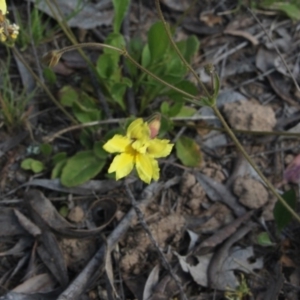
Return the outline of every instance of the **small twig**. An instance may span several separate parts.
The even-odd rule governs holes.
[[[145,222],[143,214],[139,207],[137,202],[131,190],[127,181],[125,179],[125,185],[126,191],[131,201],[132,206],[136,213],[138,220],[147,234],[152,244],[155,248],[160,257],[161,260],[163,265],[170,275],[175,282],[180,292],[181,297],[183,300],[187,300],[187,298],[185,294],[181,283],[177,276],[173,271],[171,266],[168,262],[160,248],[158,244],[154,238],[146,222]]]
[[[295,78],[285,60],[278,48],[274,42],[272,38],[258,18],[254,13],[248,6],[247,9],[250,13],[252,16],[260,26],[272,44],[275,50],[279,56],[282,62],[286,68],[286,69],[291,77],[298,91],[300,91],[300,88]]]

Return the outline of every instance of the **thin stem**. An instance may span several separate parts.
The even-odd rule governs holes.
[[[233,141],[236,146],[240,151],[248,162],[262,179],[271,192],[281,203],[295,218],[299,223],[300,221],[300,217],[285,201],[270,182],[264,175],[245,150],[243,146],[242,146],[229,126],[216,106],[212,106],[212,108],[214,112],[220,120],[225,129]]]
[[[171,43],[173,48],[176,52],[179,57],[183,63],[193,75],[204,91],[206,95],[210,100],[211,96],[204,84],[201,80],[198,75],[188,62],[185,59],[174,41],[167,23],[164,18],[163,14],[161,10],[159,0],[155,0],[156,7],[159,15],[159,17],[162,22],[170,42]]]
[[[32,70],[30,66],[28,64],[24,59],[23,57],[15,47],[12,48],[12,49],[17,57],[24,65],[29,72],[38,83],[41,86],[52,101],[73,123],[77,124],[78,122],[70,113],[66,111],[64,107],[59,103],[53,95],[48,88],[41,80]]]
[[[69,51],[81,48],[85,48],[86,47],[98,49],[107,48],[118,52],[126,58],[141,70],[159,82],[185,96],[189,98],[184,100],[194,104],[197,104],[200,99],[199,98],[180,89],[174,86],[163,80],[151,72],[146,69],[132,58],[128,53],[126,49],[122,49],[112,46],[100,43],[81,43],[83,44],[72,45],[55,51],[56,55],[61,55]]]

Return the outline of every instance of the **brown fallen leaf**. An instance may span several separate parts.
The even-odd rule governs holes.
[[[259,42],[257,38],[251,34],[245,31],[240,30],[236,30],[226,29],[225,31],[224,29],[224,34],[226,34],[236,36],[242,37],[246,39],[251,42],[253,46],[255,46],[259,44]]]

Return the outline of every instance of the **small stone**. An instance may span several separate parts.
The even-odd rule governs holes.
[[[243,177],[238,177],[235,181],[233,188],[235,195],[239,196],[239,202],[243,204],[245,206],[251,209],[256,209],[261,207],[265,205],[268,201],[268,193],[265,187],[258,181],[251,178]]]
[[[75,207],[71,209],[67,217],[69,220],[75,223],[78,223],[82,221],[84,217],[84,212],[82,208],[78,206],[75,206]]]

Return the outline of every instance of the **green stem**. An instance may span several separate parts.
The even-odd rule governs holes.
[[[151,72],[149,71],[137,62],[129,55],[126,49],[122,49],[112,46],[106,44],[98,43],[81,43],[83,44],[72,45],[55,51],[57,55],[61,55],[69,51],[81,48],[86,48],[84,47],[99,49],[106,48],[119,52],[120,55],[122,55],[137,67],[144,72],[159,82],[185,96],[189,98],[186,100],[194,104],[198,104],[199,99],[193,95],[186,92],[174,86],[163,80]]]
[[[159,0],[155,0],[156,7],[159,15],[159,17],[162,22],[170,42],[173,48],[176,52],[179,57],[183,63],[187,68],[193,75],[204,91],[206,95],[210,100],[211,96],[204,84],[201,80],[198,75],[188,62],[185,59],[174,41],[171,33],[167,23],[164,18],[163,14],[161,10]]]
[[[236,146],[243,155],[248,162],[253,168],[264,182],[271,192],[281,203],[295,218],[296,220],[300,222],[300,217],[286,202],[276,190],[272,184],[270,182],[264,175],[245,150],[243,146],[242,146],[229,126],[216,106],[212,106],[212,108],[214,112],[220,120],[225,129],[233,141]]]

